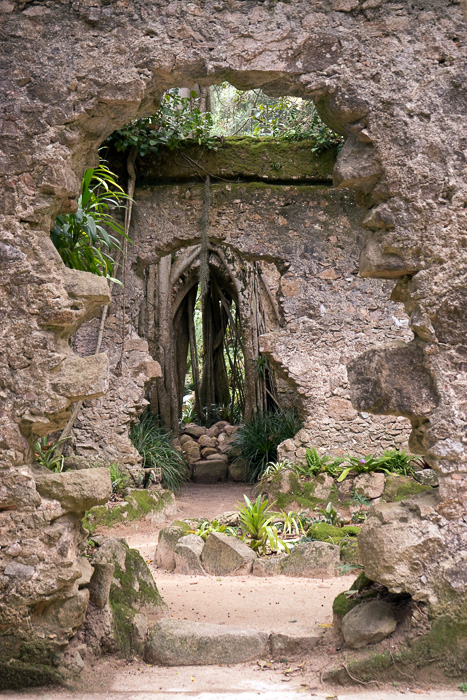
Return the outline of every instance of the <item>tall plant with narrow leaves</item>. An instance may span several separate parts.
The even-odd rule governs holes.
[[[78,209],[74,214],[60,215],[56,218],[51,234],[52,240],[66,266],[70,268],[94,273],[119,283],[114,277],[115,260],[112,252],[120,249],[120,238],[127,238],[123,225],[115,218],[114,212],[123,207],[128,196],[118,184],[115,176],[102,161],[98,167],[87,169],[83,178],[81,192],[78,202]]]

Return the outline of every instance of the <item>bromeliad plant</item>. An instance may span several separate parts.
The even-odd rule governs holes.
[[[261,495],[257,497],[256,501],[253,504],[245,494],[244,496],[245,504],[239,504],[239,518],[243,532],[242,538],[251,548],[259,554],[266,554],[271,552],[284,551],[289,552],[289,548],[285,542],[279,538],[277,527],[272,524],[274,520],[274,514],[271,514],[270,510],[273,504],[270,505],[267,500],[263,501]]]
[[[114,218],[114,212],[123,207],[125,202],[129,197],[117,183],[116,177],[102,161],[98,167],[86,170],[82,182],[81,194],[78,200],[78,209],[74,214],[60,215],[56,218],[51,234],[52,240],[66,266],[73,269],[91,272],[120,284],[114,277],[115,262],[112,251],[121,249],[119,236],[128,240],[123,226]]]
[[[37,463],[56,473],[61,473],[64,469],[65,457],[60,453],[56,451],[58,447],[69,438],[62,438],[55,442],[49,442],[47,437],[41,437],[36,442],[34,448],[34,452]]]

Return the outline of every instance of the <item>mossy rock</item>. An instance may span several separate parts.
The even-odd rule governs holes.
[[[354,525],[346,525],[341,528],[341,529],[345,534],[352,537],[356,537],[360,533],[361,527],[362,526]]]
[[[124,566],[123,567],[115,560],[114,579],[110,588],[109,601],[113,613],[114,631],[114,637],[118,648],[125,656],[129,656],[133,653],[142,653],[143,649],[142,644],[135,639],[135,616],[140,613],[144,613],[151,622],[166,615],[167,607],[162,598],[146,563],[137,550],[127,548]]]
[[[319,153],[311,152],[316,143],[312,140],[292,142],[280,138],[266,137],[258,138],[242,136],[225,138],[216,149],[208,149],[193,142],[186,142],[183,148],[176,152],[161,148],[155,156],[151,154],[144,157],[140,170],[144,175],[144,185],[156,181],[163,181],[193,179],[198,173],[189,163],[195,161],[214,176],[256,178],[271,181],[295,180],[299,181],[320,182],[330,180],[337,153],[335,147]]]
[[[382,497],[385,502],[398,502],[424,492],[431,492],[433,491],[432,487],[421,484],[417,482],[413,479],[402,475],[388,474],[386,478],[385,488]]]
[[[340,543],[340,557],[341,561],[345,564],[361,564],[360,551],[359,552],[358,542],[356,538],[353,537],[351,538],[342,539]]]
[[[0,691],[7,690],[15,690],[24,688],[57,685],[64,685],[64,678],[54,669],[49,666],[39,664],[27,663],[13,659],[8,662],[0,662]]]
[[[160,513],[173,504],[174,497],[172,491],[149,491],[145,489],[134,489],[125,497],[123,502],[112,505],[108,504],[92,508],[87,512],[83,521],[83,526],[92,533],[100,527],[111,527],[119,523],[139,520],[147,516],[152,513]]]
[[[312,539],[330,543],[333,544],[339,544],[346,534],[343,529],[326,522],[313,524],[309,529],[307,535]]]
[[[362,601],[358,599],[347,597],[343,592],[334,599],[333,604],[333,614],[340,620],[351,610]]]
[[[366,576],[363,571],[357,578],[351,586],[351,590],[355,590],[360,592],[372,585],[373,581]]]
[[[284,481],[283,474],[279,473],[269,482],[266,490],[268,499],[275,502],[276,506],[281,510],[288,511],[293,503],[294,509],[298,506],[300,510],[307,510],[311,511],[323,508],[330,502],[336,507],[339,503],[339,496],[337,487],[334,483],[330,490],[329,495],[325,498],[319,498],[315,496],[316,488],[324,479],[325,475],[318,475],[316,478],[309,481],[303,481],[293,472],[287,472],[287,490],[284,490]]]
[[[410,646],[402,646],[398,650],[389,652],[374,652],[358,660],[348,662],[347,669],[339,667],[325,674],[324,679],[333,682],[348,685],[352,678],[360,683],[392,681],[406,682],[408,673],[415,682],[418,672],[425,683],[429,677],[438,683],[443,679],[465,679],[467,672],[467,602],[465,596],[460,598],[454,603],[446,604],[432,610],[435,617],[428,633],[412,641]],[[345,604],[340,600],[336,605],[336,615],[345,611]]]

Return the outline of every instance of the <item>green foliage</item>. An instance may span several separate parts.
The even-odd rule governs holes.
[[[241,456],[248,464],[248,478],[251,483],[260,479],[268,463],[277,461],[277,447],[283,441],[294,436],[301,429],[301,422],[294,411],[272,411],[257,414],[240,428],[235,435],[233,446],[241,449]]]
[[[70,268],[90,272],[118,282],[113,278],[115,261],[111,254],[111,250],[120,249],[120,240],[114,235],[109,233],[108,228],[119,236],[126,238],[124,228],[113,216],[113,210],[121,208],[128,197],[116,181],[116,177],[102,161],[98,167],[86,170],[82,182],[81,194],[78,200],[78,209],[74,214],[60,215],[56,218],[51,234],[52,240],[66,266]]]
[[[330,524],[339,527],[343,526],[343,521],[342,517],[333,506],[332,502],[328,502],[328,503],[325,509],[321,509],[320,512],[324,520]]]
[[[218,532],[233,536],[237,535],[236,529],[225,524],[219,524],[218,520],[215,519],[211,521],[207,520],[203,521],[200,525],[194,532],[194,534],[198,535],[205,541],[207,540],[208,536],[212,533]]]
[[[394,449],[392,450],[386,450],[381,458],[385,460],[383,469],[389,473],[393,473],[408,476],[412,476],[414,472],[414,468],[413,463],[421,459],[419,456],[407,454],[405,450],[399,451]]]
[[[209,148],[214,148],[217,140],[211,136],[212,118],[210,112],[201,112],[196,104],[198,97],[196,92],[192,91],[191,98],[180,97],[178,88],[164,94],[159,108],[154,115],[133,121],[124,127],[109,136],[108,141],[115,146],[118,151],[124,151],[132,147],[137,148],[141,157],[149,153],[157,153],[161,147],[167,147],[172,150],[178,148],[185,140],[190,139]]]
[[[322,472],[325,472],[333,476],[338,471],[341,464],[344,460],[341,458],[332,458],[326,455],[320,457],[316,449],[313,447],[311,448],[307,448],[305,453],[306,465],[296,464],[295,467],[296,473],[300,476],[309,477],[314,476]]]
[[[419,458],[408,454],[404,451],[392,450],[386,450],[382,456],[368,455],[362,457],[347,455],[343,458],[333,458],[326,455],[320,457],[315,447],[306,448],[306,465],[298,464],[294,466],[295,473],[304,478],[310,478],[324,472],[341,482],[352,472],[358,474],[367,474],[375,472],[392,473],[404,475],[412,475],[414,471],[412,463]]]
[[[273,504],[269,505],[267,500],[262,501],[262,497],[259,495],[253,504],[244,494],[245,505],[239,504],[239,519],[243,530],[245,530],[242,539],[246,541],[253,550],[261,554],[283,550],[287,552],[289,551],[285,542],[279,538],[277,529],[272,523],[275,517],[269,512]]]
[[[313,143],[312,152],[319,152],[341,144],[344,139],[331,130],[321,121],[315,108],[313,102],[294,97],[285,96],[280,98],[269,97],[259,89],[247,91],[238,90],[226,82],[211,89],[213,120],[213,132],[224,136],[241,135],[249,135],[259,137],[270,136],[295,141],[310,139]]]
[[[57,452],[57,447],[70,438],[62,438],[55,442],[49,442],[47,437],[41,437],[36,442],[34,448],[34,452],[37,463],[45,467],[54,472],[59,473],[64,471],[64,467],[65,457]]]
[[[467,693],[467,682],[462,682],[464,683],[460,683],[458,687],[461,692],[463,693]]]
[[[119,465],[113,462],[109,467],[110,476],[113,494],[120,493],[124,484],[125,480],[125,475],[121,471]]]
[[[277,475],[283,472],[288,471],[294,471],[294,465],[287,460],[284,460],[279,462],[269,462],[266,466],[263,472],[261,477],[261,481],[264,482],[268,479],[273,478]]]
[[[188,466],[182,456],[175,448],[172,443],[172,434],[161,428],[156,417],[152,414],[147,412],[141,417],[140,421],[131,427],[130,436],[132,443],[143,458],[143,468],[148,469],[153,469],[161,472],[163,485],[176,493],[189,477],[189,471]]]
[[[280,512],[280,519],[274,523],[279,528],[284,536],[301,536],[305,534],[304,524],[299,514],[293,511],[286,512],[282,510]]]

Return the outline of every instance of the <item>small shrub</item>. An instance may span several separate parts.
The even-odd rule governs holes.
[[[241,458],[248,462],[248,481],[254,482],[261,478],[268,464],[277,460],[277,447],[283,441],[294,436],[301,429],[301,422],[294,411],[275,411],[256,414],[252,419],[244,424],[236,433],[233,445],[241,450]]]
[[[133,444],[143,458],[143,468],[161,472],[163,485],[176,493],[189,478],[189,471],[187,463],[172,444],[173,435],[160,427],[156,416],[150,413],[145,413],[137,424],[133,425],[130,431],[130,437]]]

